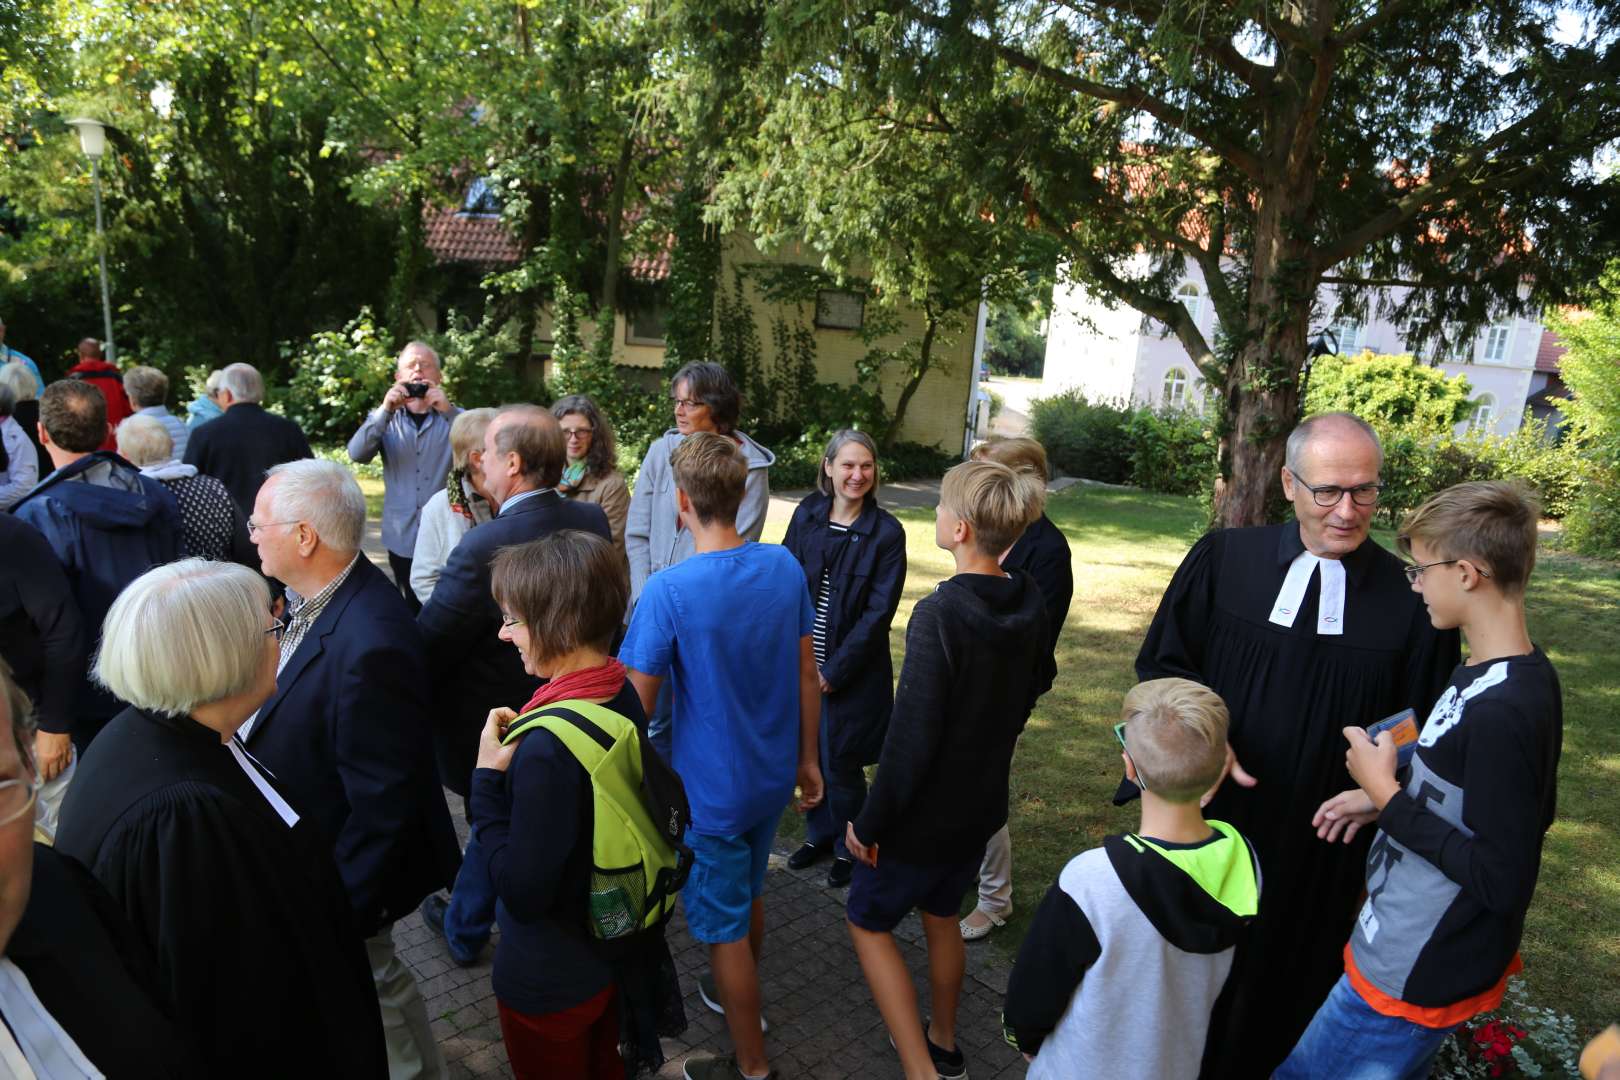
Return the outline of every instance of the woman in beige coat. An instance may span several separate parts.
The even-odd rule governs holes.
[[[625,526],[631,495],[623,475],[617,468],[613,432],[593,402],[583,395],[568,395],[553,403],[552,412],[559,422],[565,439],[566,465],[557,489],[561,496],[599,505],[607,518],[615,545],[622,556],[625,551]]]

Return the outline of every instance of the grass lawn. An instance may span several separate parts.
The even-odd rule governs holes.
[[[1091,488],[1073,488],[1049,501],[1048,513],[1069,538],[1074,556],[1075,596],[1059,646],[1057,683],[1038,705],[1020,745],[1012,776],[1011,826],[1015,855],[1014,918],[988,945],[1013,952],[1044,891],[1073,853],[1098,844],[1105,834],[1134,829],[1137,812],[1110,805],[1121,764],[1110,730],[1124,693],[1134,681],[1133,660],[1166,583],[1202,527],[1200,511],[1191,499]],[[1559,818],[1547,840],[1541,878],[1522,949],[1534,1000],[1574,1016],[1584,1038],[1619,1016],[1620,922],[1620,571],[1615,564],[1550,553],[1539,561],[1528,597],[1532,635],[1558,667],[1565,696],[1564,750],[1559,777]],[[948,555],[933,545],[933,512],[912,509],[899,514],[908,534],[909,578],[890,641],[898,672],[909,611],[952,568]]]

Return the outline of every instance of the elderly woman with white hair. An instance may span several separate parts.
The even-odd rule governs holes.
[[[20,398],[17,383],[23,381],[32,382],[26,368],[19,364],[6,366],[19,374],[14,378],[0,378],[0,511],[7,510],[33,488],[39,479],[38,460],[34,445],[13,415]]]
[[[239,1077],[320,1075],[378,1077],[387,1073],[378,1005],[364,951],[350,932],[350,910],[328,847],[233,736],[275,690],[280,622],[271,615],[269,590],[260,575],[234,564],[188,559],[151,569],[123,590],[106,617],[94,675],[129,707],[110,723],[85,755],[63,808],[56,848],[86,865],[132,921],[139,943],[156,959],[158,982],[203,1056],[209,1075]]]
[[[142,474],[163,484],[174,496],[179,506],[186,554],[218,561],[232,561],[256,568],[259,560],[247,534],[246,521],[224,485],[213,477],[200,474],[195,466],[175,461],[173,440],[167,426],[153,416],[137,414],[120,423],[115,433],[119,455],[140,469]]]

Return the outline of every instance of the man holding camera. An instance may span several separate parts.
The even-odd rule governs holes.
[[[380,406],[370,414],[348,444],[347,451],[355,463],[367,463],[380,451],[383,459],[385,491],[381,530],[395,581],[414,614],[421,606],[409,584],[411,565],[422,508],[435,493],[444,488],[452,462],[450,424],[462,410],[452,405],[441,387],[442,373],[438,354],[424,342],[412,341],[404,347],[398,358],[394,385],[387,391]]]

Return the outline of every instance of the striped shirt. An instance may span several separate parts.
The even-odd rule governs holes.
[[[826,639],[827,625],[831,591],[830,570],[824,568],[815,599],[813,628],[812,632],[814,655],[818,668],[824,666],[828,652],[828,644]],[[849,526],[829,521],[829,529],[836,533],[844,534],[850,531]]]
[[[306,598],[298,598],[289,588],[288,597],[286,627],[281,638],[277,674],[281,673],[329,602],[353,571],[361,556],[358,552],[345,569],[316,593]],[[239,736],[246,741],[257,719],[257,712],[239,728]]]

